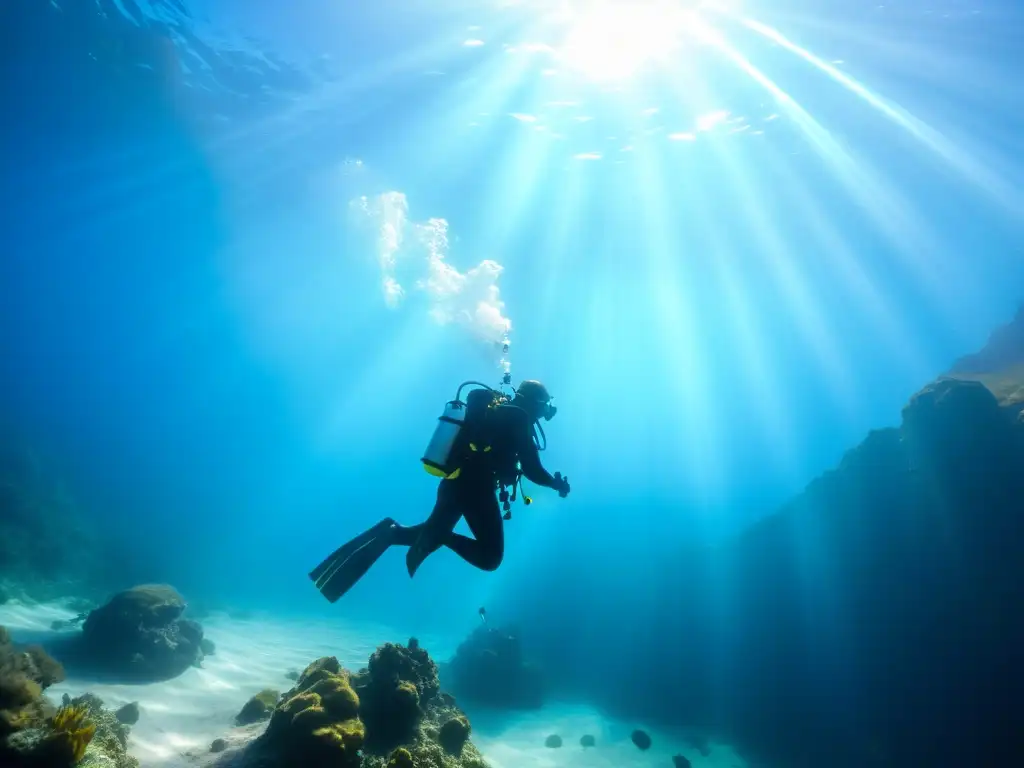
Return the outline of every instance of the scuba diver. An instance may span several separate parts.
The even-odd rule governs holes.
[[[347,593],[391,546],[409,546],[405,564],[411,578],[429,554],[444,546],[475,567],[489,572],[499,568],[504,552],[503,521],[511,517],[509,500],[514,501],[523,476],[537,485],[556,490],[562,499],[571,491],[567,477],[549,474],[540,461],[539,452],[547,446],[540,420],[550,421],[557,411],[546,388],[536,380],[524,381],[511,398],[479,382],[467,382],[460,386],[454,399],[447,404],[422,461],[427,472],[441,478],[433,511],[424,523],[405,527],[388,517],[338,549],[309,574],[321,593],[332,603]],[[465,518],[473,538],[453,532],[460,518]],[[465,402],[461,401],[461,390],[470,385],[481,387],[470,391]],[[545,442],[542,446],[537,434],[538,428]],[[524,495],[524,505],[533,501]]]

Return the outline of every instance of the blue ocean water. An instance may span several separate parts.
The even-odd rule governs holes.
[[[910,396],[983,344],[1020,303],[1024,92],[1018,77],[1024,11],[1011,2],[593,2],[243,3],[230,0],[13,0],[3,8],[3,255],[0,259],[0,421],[11,453],[32,452],[74,497],[84,543],[37,543],[39,561],[63,553],[29,578],[10,565],[7,580],[74,582],[104,594],[145,582],[171,583],[191,602],[336,622],[377,621],[403,633],[461,637],[479,624],[478,609],[520,626],[525,642],[566,696],[592,697],[624,713],[671,722],[695,647],[702,600],[720,608],[723,638],[740,608],[727,597],[745,564],[715,562],[716,579],[689,571],[707,548],[726,548],[831,469],[874,428],[897,426]],[[500,383],[505,335],[512,380],[543,379],[559,408],[542,461],[572,480],[568,499],[534,488],[535,505],[513,507],[501,570],[484,574],[443,549],[410,581],[400,551],[390,552],[340,603],[328,605],[306,576],[335,547],[386,515],[412,525],[430,513],[437,482],[418,463],[444,404],[464,379]],[[774,607],[804,627],[823,664],[837,666],[861,629],[829,591],[839,559],[813,520],[793,525],[787,550],[805,601]],[[729,688],[729,652],[743,653],[747,639],[717,646],[723,688]],[[96,567],[77,572],[63,552],[104,551]],[[694,721],[730,721],[718,709],[690,703]]]

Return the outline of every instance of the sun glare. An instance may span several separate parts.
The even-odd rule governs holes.
[[[650,64],[664,61],[677,49],[692,16],[695,4],[677,0],[578,0],[562,6],[559,20],[567,27],[566,37],[558,47],[558,56],[563,63],[593,79],[601,81],[619,81],[627,79]]]

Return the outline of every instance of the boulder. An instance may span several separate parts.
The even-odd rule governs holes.
[[[202,661],[203,630],[197,622],[182,617],[187,603],[170,585],[151,584],[138,586],[117,594],[106,604],[90,612],[84,622],[80,639],[74,651],[75,660],[87,663],[115,676],[131,682],[145,682],[169,680]]]

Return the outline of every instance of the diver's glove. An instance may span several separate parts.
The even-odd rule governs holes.
[[[554,476],[554,482],[553,489],[556,490],[561,498],[565,498],[570,492],[570,486],[567,477],[563,477],[560,472],[556,472]]]

